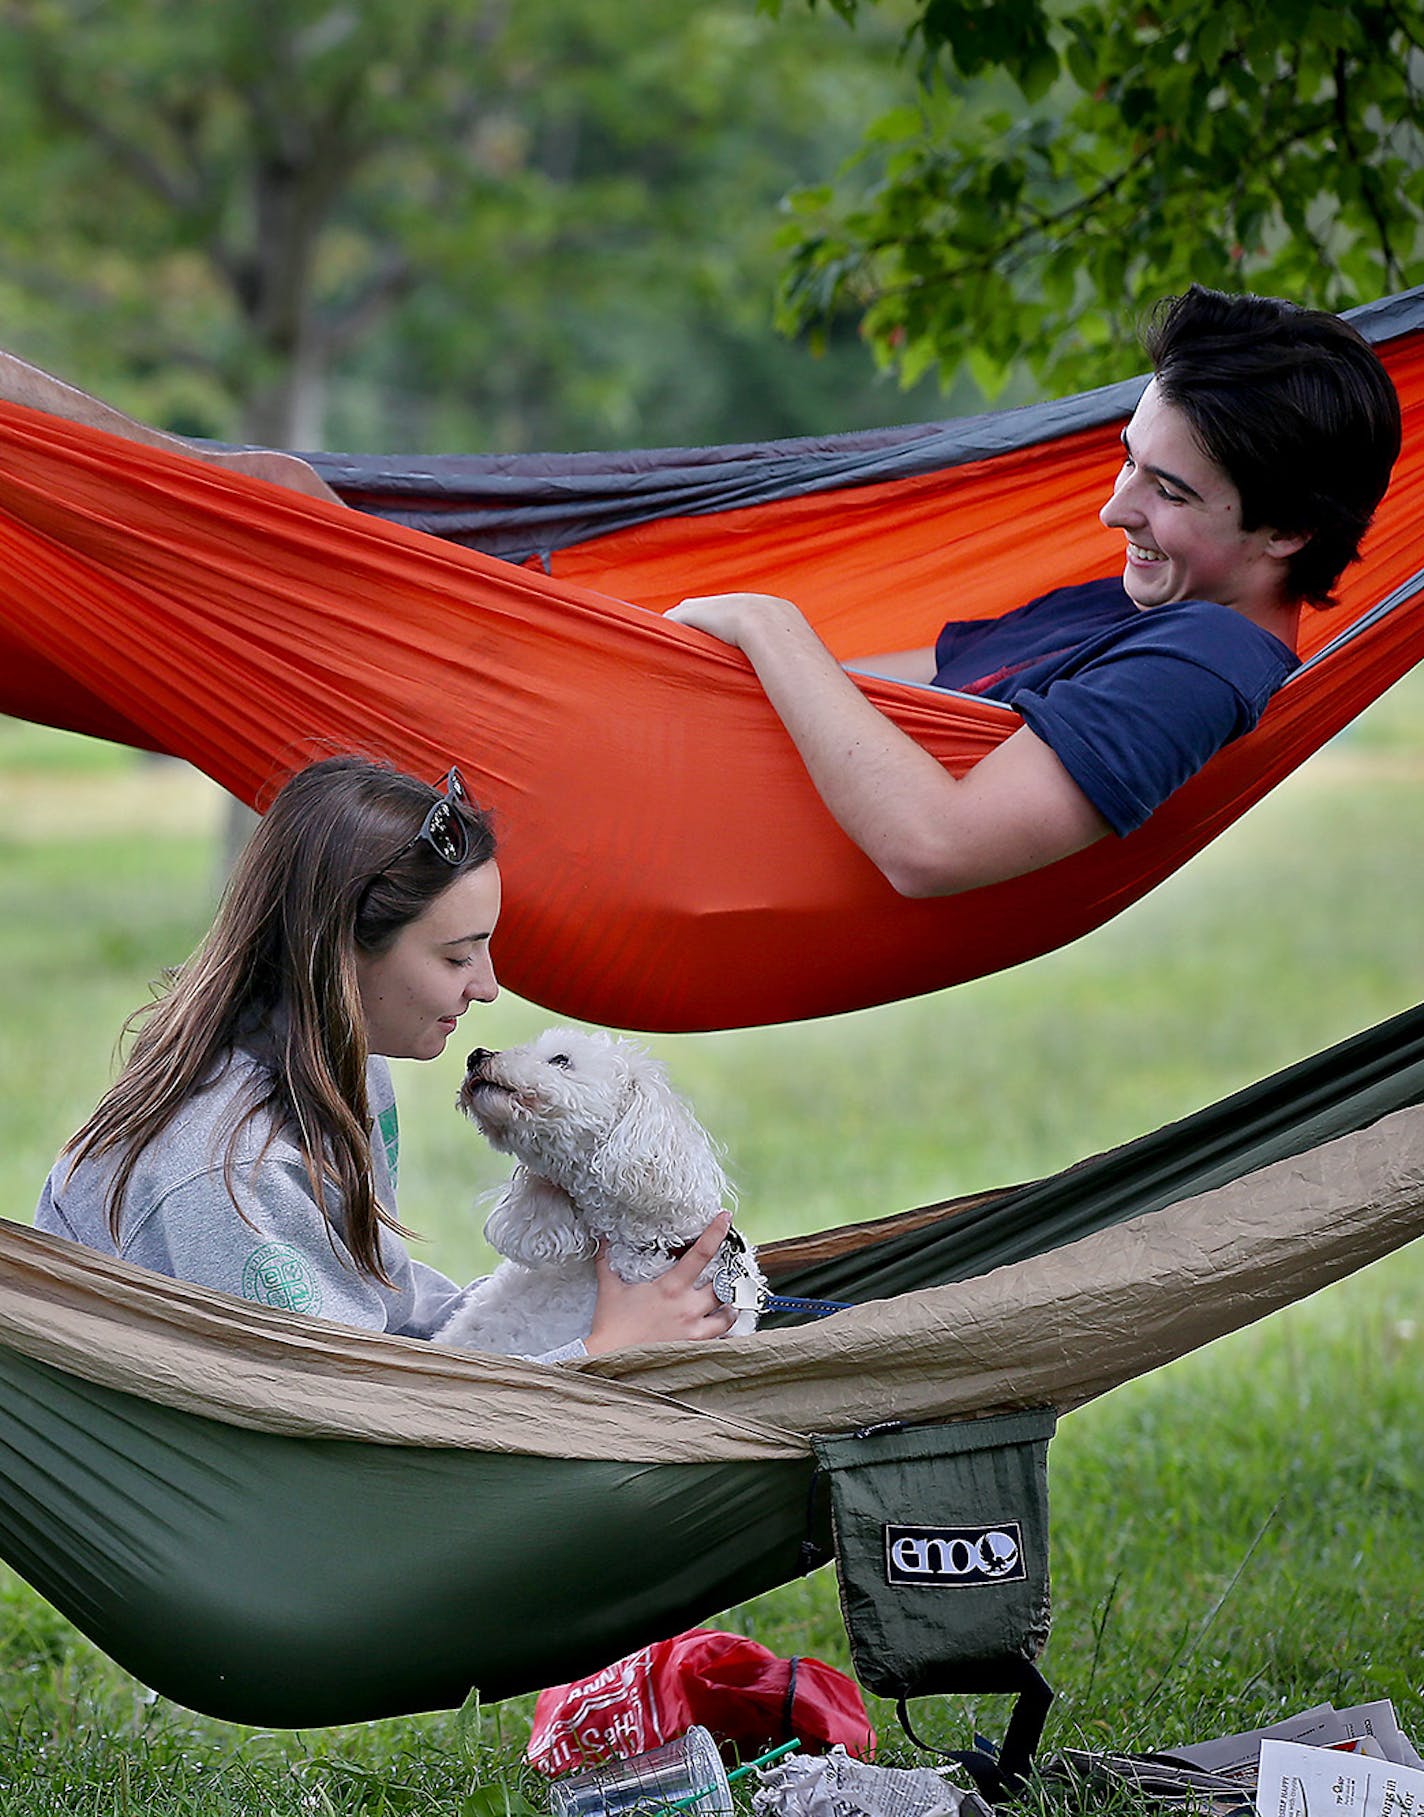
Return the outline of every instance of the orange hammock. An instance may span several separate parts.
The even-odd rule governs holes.
[[[0,406],[0,711],[183,756],[249,802],[317,746],[370,749],[433,779],[456,760],[499,822],[508,897],[496,954],[507,986],[560,1014],[647,1031],[734,1027],[840,1012],[940,988],[1047,952],[1107,920],[1183,863],[1424,655],[1424,535],[1424,291],[1360,312],[1394,376],[1405,406],[1405,456],[1337,611],[1308,615],[1306,665],[1280,691],[1254,732],[1227,748],[1128,839],[1110,839],[1031,877],[931,903],[900,899],[830,820],[742,656],[656,615],[684,594],[753,587],[797,599],[840,658],[929,642],[945,618],[995,615],[1050,587],[1116,571],[1122,543],[1095,518],[1118,463],[1117,432],[1138,394],[1135,384],[959,426],[679,456],[695,482],[672,514],[623,513],[625,527],[571,542],[533,535],[547,566],[519,566],[382,517],[319,502],[13,407]],[[961,773],[1021,723],[1001,704],[866,678],[868,696],[954,773]],[[566,500],[597,492],[587,456],[538,463],[548,492]],[[521,469],[519,461],[449,462],[478,504]],[[322,462],[354,501],[382,508],[375,463]],[[624,474],[671,457],[607,457],[604,492]],[[437,496],[412,521],[460,529]],[[440,478],[440,461],[411,468],[407,496]]]

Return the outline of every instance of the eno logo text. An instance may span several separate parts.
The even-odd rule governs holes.
[[[1025,1580],[1026,1574],[1020,1523],[1006,1521],[991,1525],[944,1527],[925,1527],[888,1524],[884,1527],[886,1581],[893,1586],[970,1587]]]

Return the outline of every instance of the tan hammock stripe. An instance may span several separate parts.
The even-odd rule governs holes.
[[[92,1382],[228,1423],[295,1435],[577,1458],[700,1462],[804,1457],[806,1433],[844,1431],[890,1418],[922,1423],[1043,1404],[1066,1412],[1110,1388],[1298,1300],[1424,1234],[1424,1109],[1412,1109],[1227,1185],[971,1281],[868,1304],[811,1326],[709,1345],[663,1345],[560,1369],[448,1351],[285,1314],[135,1269],[14,1225],[0,1224],[0,1338],[10,1349]]]

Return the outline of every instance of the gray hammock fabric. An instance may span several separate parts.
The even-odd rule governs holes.
[[[916,477],[1026,449],[1130,416],[1146,381],[1135,378],[1060,399],[940,422],[759,443],[612,452],[411,456],[307,452],[305,457],[349,504],[394,522],[516,562],[547,561],[558,549],[663,517],[728,511],[841,488]],[[1385,342],[1424,324],[1424,286],[1345,312],[1371,342]]]
[[[0,1555],[136,1677],[174,1700],[229,1720],[283,1726],[336,1723],[507,1696],[581,1673],[800,1574],[813,1439],[887,1421],[941,1422],[1046,1406],[1065,1413],[1114,1386],[1312,1293],[1424,1233],[1424,1012],[1416,1010],[1137,1143],[1028,1188],[767,1249],[770,1272],[797,1291],[822,1278],[804,1257],[829,1246],[839,1284],[884,1293],[878,1273],[919,1282],[815,1324],[712,1345],[655,1345],[556,1370],[337,1327],[170,1281],[14,1225],[0,1224]]]

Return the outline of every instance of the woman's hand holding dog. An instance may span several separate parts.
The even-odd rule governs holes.
[[[715,1257],[731,1223],[731,1213],[726,1210],[713,1219],[704,1232],[667,1272],[650,1281],[628,1284],[614,1272],[602,1250],[596,1258],[598,1289],[592,1329],[584,1345],[590,1356],[624,1347],[663,1341],[723,1338],[736,1320],[736,1309],[719,1302],[710,1281],[699,1286],[698,1279]]]

